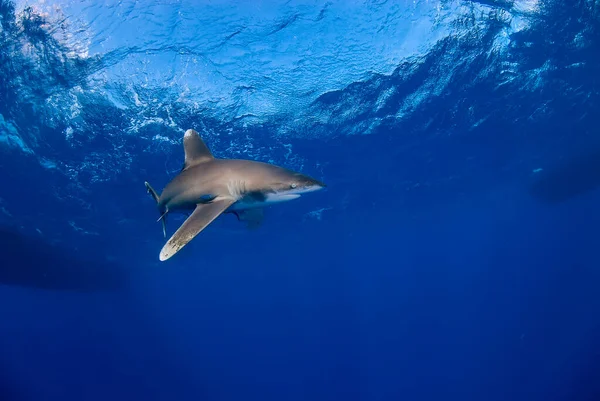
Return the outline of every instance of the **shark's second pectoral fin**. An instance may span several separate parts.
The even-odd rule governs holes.
[[[258,228],[261,224],[263,220],[264,216],[263,209],[261,208],[257,208],[253,209],[249,209],[237,211],[235,213],[239,221],[244,221],[249,229],[253,229]]]
[[[205,204],[198,204],[193,212],[185,221],[167,242],[162,249],[159,257],[161,261],[165,261],[175,254],[199,233],[230,206],[234,203],[233,199],[222,198]]]

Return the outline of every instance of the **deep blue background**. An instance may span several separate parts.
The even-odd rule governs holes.
[[[218,219],[169,263],[156,262],[163,241],[153,201],[144,192],[144,179],[161,189],[184,160],[180,146],[154,147],[145,140],[158,133],[179,141],[184,129],[209,125],[214,132],[233,127],[239,138],[250,137],[256,148],[274,149],[261,157],[290,165],[275,135],[278,121],[257,128],[190,115],[174,106],[173,114],[179,129],[149,125],[136,136],[115,136],[127,125],[128,114],[90,95],[81,113],[96,135],[75,131],[76,146],[65,142],[61,124],[50,125],[41,113],[45,87],[67,89],[79,84],[90,65],[71,65],[32,15],[15,15],[11,3],[0,0],[3,30],[0,37],[0,112],[29,144],[38,143],[34,155],[0,146],[0,205],[11,214],[2,214],[2,225],[24,237],[24,251],[3,237],[1,271],[57,271],[69,266],[88,270],[99,263],[125,280],[124,287],[112,292],[53,291],[30,287],[44,279],[34,274],[18,276],[24,286],[0,285],[0,399],[5,400],[388,400],[600,400],[600,208],[600,162],[592,155],[598,147],[599,8],[596,1],[547,2],[529,29],[512,37],[508,53],[490,51],[503,19],[490,12],[477,34],[465,20],[467,36],[444,38],[418,63],[404,62],[390,76],[375,76],[318,98],[311,110],[344,109],[349,103],[374,104],[384,90],[396,89],[383,107],[370,107],[344,120],[305,128],[331,132],[324,138],[289,139],[295,153],[304,159],[303,171],[327,182],[327,191],[270,209],[262,228],[249,232],[230,215]],[[95,151],[118,171],[109,181],[96,181],[84,170],[75,178],[39,164],[42,157],[76,163]],[[391,119],[406,96],[432,80],[446,68],[453,68],[452,80],[444,90],[418,106],[406,119]],[[16,48],[24,41],[42,43],[37,51],[52,50],[40,63],[17,57]],[[368,136],[344,135],[350,127],[375,117],[386,121]],[[210,137],[206,140],[217,155],[227,157],[228,138]],[[112,156],[115,143],[133,158],[126,169]],[[508,61],[515,63],[512,81],[502,77]],[[512,7],[509,3],[492,2],[495,11]],[[539,73],[539,87],[525,87]],[[182,218],[169,220],[171,233]],[[308,214],[324,207],[320,219]],[[42,253],[43,244],[58,247]]]

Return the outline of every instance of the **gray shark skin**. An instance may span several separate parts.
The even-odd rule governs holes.
[[[248,221],[250,225],[258,223],[262,216],[262,207],[299,198],[303,194],[323,189],[325,184],[311,177],[271,164],[248,160],[215,158],[195,130],[189,128],[184,135],[183,142],[185,161],[182,171],[169,182],[160,195],[145,181],[146,189],[156,201],[163,226],[163,233],[166,237],[166,214],[173,212],[192,213],[165,244],[160,252],[159,259],[165,261],[174,255],[215,219],[223,213],[235,213],[239,219]]]

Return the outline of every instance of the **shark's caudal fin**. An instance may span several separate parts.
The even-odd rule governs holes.
[[[159,258],[161,261],[165,261],[174,255],[200,232],[222,213],[235,202],[235,200],[225,198],[206,203],[197,204],[194,211],[185,221],[167,242],[162,249]]]
[[[159,196],[156,192],[148,182],[144,182],[147,189],[147,192],[150,193],[153,198],[158,205],[159,200]],[[166,239],[166,218],[168,211],[165,210],[163,213],[161,210],[161,215],[158,221],[162,221],[162,224],[163,234]]]

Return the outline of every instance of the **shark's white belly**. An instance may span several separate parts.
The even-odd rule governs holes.
[[[266,207],[275,204],[292,200],[299,198],[301,196],[298,194],[281,194],[271,193],[266,195],[264,200],[258,200],[251,198],[245,197],[241,199],[232,205],[228,210],[240,210],[260,208]]]

